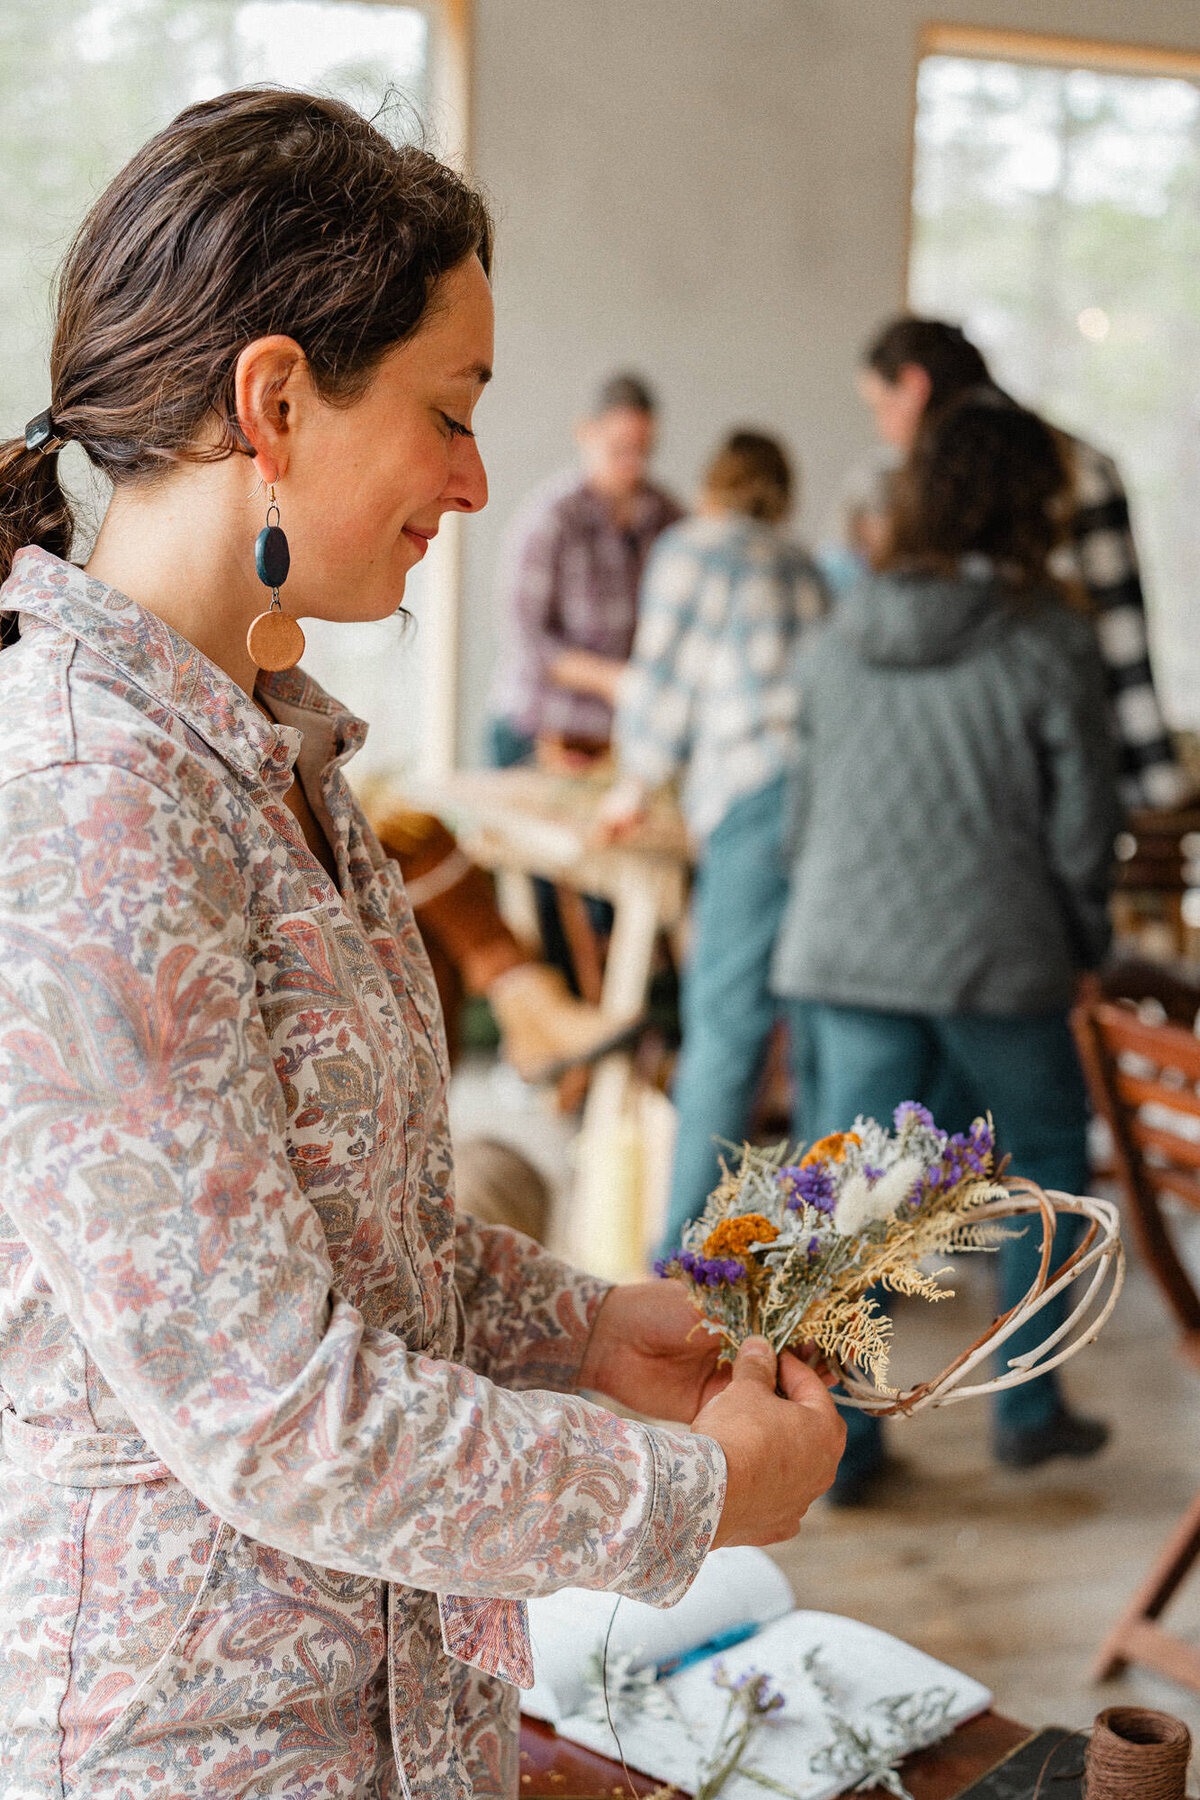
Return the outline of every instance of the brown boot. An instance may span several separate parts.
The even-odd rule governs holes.
[[[635,1018],[617,1019],[574,997],[561,973],[543,964],[527,963],[506,971],[488,986],[487,996],[501,1033],[505,1056],[525,1082],[535,1083],[552,1080],[568,1068],[594,1060],[619,1045],[636,1031],[639,1021]]]

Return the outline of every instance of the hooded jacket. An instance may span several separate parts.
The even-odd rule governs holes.
[[[773,966],[777,992],[825,1002],[903,1012],[1014,1015],[1049,1012],[1069,1004],[1078,974],[1103,958],[1109,935],[1107,908],[1114,837],[1120,822],[1102,665],[1093,627],[1051,593],[1017,594],[990,570],[949,577],[894,573],[871,576],[851,592],[800,658],[801,727],[790,894]]]

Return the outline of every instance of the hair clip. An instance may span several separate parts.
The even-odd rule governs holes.
[[[44,451],[58,434],[57,427],[52,415],[51,410],[48,408],[26,424],[24,438],[27,450],[39,452]]]

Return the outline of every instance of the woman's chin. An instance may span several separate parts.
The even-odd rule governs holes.
[[[379,622],[396,614],[404,602],[407,570],[396,574],[385,589],[363,596],[352,597],[343,592],[331,597],[326,603],[313,603],[300,616],[344,624]]]

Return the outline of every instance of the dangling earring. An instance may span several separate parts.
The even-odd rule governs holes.
[[[271,608],[256,617],[249,626],[246,641],[249,654],[259,669],[276,672],[294,667],[304,653],[305,637],[299,622],[280,608],[279,589],[286,580],[290,566],[290,553],[287,539],[279,523],[280,516],[273,484],[269,488],[269,503],[264,527],[257,536],[255,547],[255,566],[259,579],[272,590]]]

